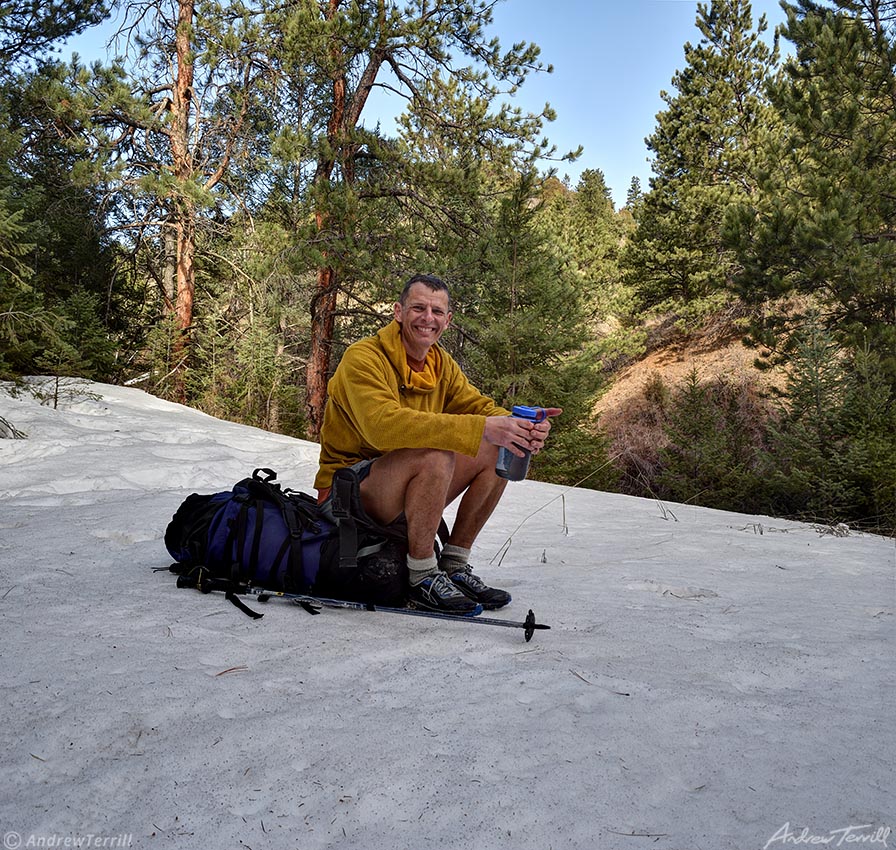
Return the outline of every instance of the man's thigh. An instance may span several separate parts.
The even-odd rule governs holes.
[[[385,524],[392,522],[405,511],[406,495],[410,481],[422,473],[430,476],[437,487],[439,481],[443,481],[446,491],[454,466],[455,453],[429,449],[397,449],[377,458],[369,467],[360,487],[362,502],[366,512],[376,521]]]
[[[497,457],[497,448],[483,440],[476,457],[433,449],[401,449],[390,452],[376,459],[369,465],[361,482],[361,494],[364,508],[372,518],[379,522],[387,524],[402,514],[406,508],[406,493],[411,480],[422,473],[432,479],[434,486],[445,485],[442,508],[454,501],[482,471],[494,468]]]

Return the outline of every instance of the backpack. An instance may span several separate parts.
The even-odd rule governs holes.
[[[250,587],[273,591],[312,595],[393,607],[405,604],[407,597],[407,534],[403,518],[385,527],[372,521],[362,507],[358,477],[351,468],[340,470],[334,475],[332,499],[321,507],[311,495],[280,487],[274,471],[262,467],[227,491],[210,495],[190,494],[178,509],[165,531],[165,545],[175,562],[168,570],[178,575],[178,587],[195,587],[202,591],[223,590],[234,604],[251,614],[234,595]],[[442,524],[440,536],[447,530]]]

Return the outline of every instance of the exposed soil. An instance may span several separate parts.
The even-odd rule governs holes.
[[[651,328],[647,352],[643,357],[620,368],[613,377],[611,385],[595,405],[595,412],[610,418],[628,402],[642,394],[646,385],[658,374],[667,387],[674,388],[695,368],[702,382],[708,382],[722,375],[735,382],[752,381],[761,391],[783,384],[783,373],[780,369],[760,370],[754,364],[764,352],[744,345],[742,332],[736,329],[724,315],[709,322],[702,332],[685,337],[673,331],[668,322],[659,322]]]
[[[625,367],[617,373],[610,388],[597,402],[594,410],[599,413],[609,413],[618,408],[633,397],[641,394],[644,388],[657,373],[670,389],[679,383],[695,368],[704,383],[722,375],[736,381],[750,377],[765,388],[781,383],[781,372],[759,370],[753,364],[757,357],[756,350],[744,346],[740,341],[728,342],[716,347],[708,347],[701,341],[697,340],[688,344],[671,346],[653,351],[641,359]]]

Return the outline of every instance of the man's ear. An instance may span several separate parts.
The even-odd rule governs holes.
[[[401,323],[402,317],[402,304],[398,301],[394,303],[393,312],[394,318],[397,322]]]

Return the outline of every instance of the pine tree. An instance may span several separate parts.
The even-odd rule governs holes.
[[[67,210],[67,215],[53,222],[52,209],[60,209],[67,199],[58,197],[59,184],[34,171],[53,166],[60,151],[48,152],[33,124],[47,123],[45,113],[36,123],[29,114],[28,98],[42,74],[34,72],[35,64],[49,53],[60,40],[101,21],[110,11],[107,3],[78,0],[31,0],[4,5],[0,14],[0,376],[9,377],[36,370],[34,358],[39,356],[47,341],[59,342],[60,317],[53,312],[53,297],[48,298],[40,291],[63,253],[81,251],[79,242],[63,232],[66,225],[90,224],[91,217],[83,208]],[[85,264],[85,270],[94,265],[95,253]],[[64,182],[70,189],[73,183],[67,178]]]
[[[58,103],[58,126],[84,158],[82,170],[104,189],[110,225],[141,254],[159,288],[159,313],[173,315],[172,363],[163,371],[171,378],[170,392],[181,401],[186,400],[185,372],[190,364],[197,270],[197,247],[202,233],[223,210],[244,204],[245,178],[251,171],[253,123],[262,100],[267,70],[260,55],[262,47],[254,12],[242,4],[224,4],[209,0],[153,0],[149,3],[126,2],[122,34],[128,35],[129,62],[87,69],[74,64],[70,70],[78,92],[75,98]]]
[[[640,180],[637,176],[633,176],[627,191],[625,207],[635,216],[643,200],[644,194]]]
[[[0,13],[0,78],[21,71],[38,57],[52,51],[58,41],[101,22],[109,14],[110,3],[93,0],[18,0],[18,2],[4,4]]]
[[[725,245],[722,226],[727,208],[754,190],[756,153],[762,138],[773,130],[774,118],[764,94],[764,87],[777,62],[777,45],[769,47],[761,37],[768,25],[763,15],[754,31],[751,6],[747,0],[714,0],[709,4],[699,3],[696,24],[702,36],[697,45],[685,44],[686,67],[673,76],[674,93],[662,92],[667,108],[657,115],[657,129],[646,141],[654,156],[650,188],[639,206],[636,231],[631,240],[626,262],[629,280],[637,287],[645,306],[663,305],[673,307],[715,297],[729,285],[738,268],[735,257]]]
[[[37,70],[26,72],[0,86],[0,109],[5,114],[3,160],[0,170],[0,199],[8,199],[6,225],[0,225],[0,254],[5,257],[0,275],[0,312],[8,317],[7,333],[0,345],[0,354],[11,374],[39,372],[35,359],[47,350],[57,348],[61,343],[76,344],[81,329],[102,328],[108,339],[131,337],[140,308],[136,305],[127,274],[116,270],[119,252],[107,236],[99,192],[79,181],[80,158],[59,134],[57,103],[76,98],[65,66],[45,62]],[[109,379],[116,370],[111,350],[93,351],[86,359],[91,377]],[[21,235],[17,238],[9,232],[11,227]]]
[[[785,73],[770,92],[787,130],[770,152],[758,193],[750,199],[743,199],[730,227],[744,270],[738,283],[743,296],[759,303],[768,298],[797,295],[800,303],[821,310],[823,322],[843,347],[858,351],[866,345],[878,355],[896,390],[896,171],[893,166],[896,151],[896,45],[893,28],[896,11],[894,0],[838,0],[829,3],[807,2],[786,5],[788,20],[784,33],[795,44],[796,52],[785,64]],[[802,314],[798,308],[786,316],[768,315],[755,334],[768,345],[779,345],[786,351],[793,327],[799,327]]]
[[[617,261],[623,233],[622,225],[615,211],[609,189],[606,184],[604,175],[599,169],[586,169],[582,174],[571,198],[568,224],[565,239],[572,251],[574,266],[586,293],[609,289],[618,279]]]
[[[894,526],[894,497],[896,493],[896,404],[879,357],[867,350],[849,356],[815,314],[800,330],[789,364],[788,380],[783,396],[780,424],[772,429],[771,509],[779,513],[832,522],[855,522],[892,533]]]
[[[311,302],[312,344],[306,372],[306,402],[310,432],[315,434],[322,420],[340,297],[355,287],[344,261],[369,218],[365,206],[407,217],[433,207],[430,184],[424,188],[427,169],[414,167],[428,158],[430,141],[465,152],[485,151],[504,164],[508,155],[521,159],[545,153],[539,139],[543,121],[553,116],[548,106],[541,114],[528,114],[499,103],[499,98],[516,90],[531,71],[543,68],[536,45],[521,43],[505,51],[488,33],[492,18],[490,0],[453,0],[433,5],[426,0],[418,0],[398,6],[373,0],[351,3],[330,0],[317,4],[288,4],[275,28],[283,36],[273,61],[282,71],[284,103],[278,111],[275,150],[290,159],[297,198],[303,200],[297,222],[313,221],[313,234],[300,225],[299,238],[310,238],[317,254],[315,292]],[[369,95],[377,87],[408,103],[402,135],[423,141],[411,162],[412,185],[408,183],[409,170],[394,154],[398,149],[361,125]],[[291,115],[301,118],[289,127],[282,119]],[[271,3],[271,22],[276,21],[277,6]],[[375,162],[380,174],[364,168]],[[377,202],[390,198],[392,207]]]
[[[550,243],[550,229],[541,218],[541,184],[532,169],[519,176],[511,192],[499,201],[494,227],[460,257],[463,277],[455,287],[458,303],[454,321],[465,344],[454,351],[475,384],[505,407],[521,404],[563,407],[564,413],[553,425],[550,449],[535,459],[532,473],[546,479],[572,485],[587,476],[587,486],[606,486],[613,474],[606,467],[606,443],[597,435],[591,412],[599,382],[596,359],[587,346],[587,296],[574,273],[557,256]]]
[[[667,404],[664,427],[666,443],[659,453],[660,471],[654,486],[658,494],[673,501],[690,502],[725,510],[756,511],[762,504],[767,461],[764,453],[769,415],[762,401],[755,396],[749,385],[720,378],[708,383],[701,381],[695,368],[686,377]]]

